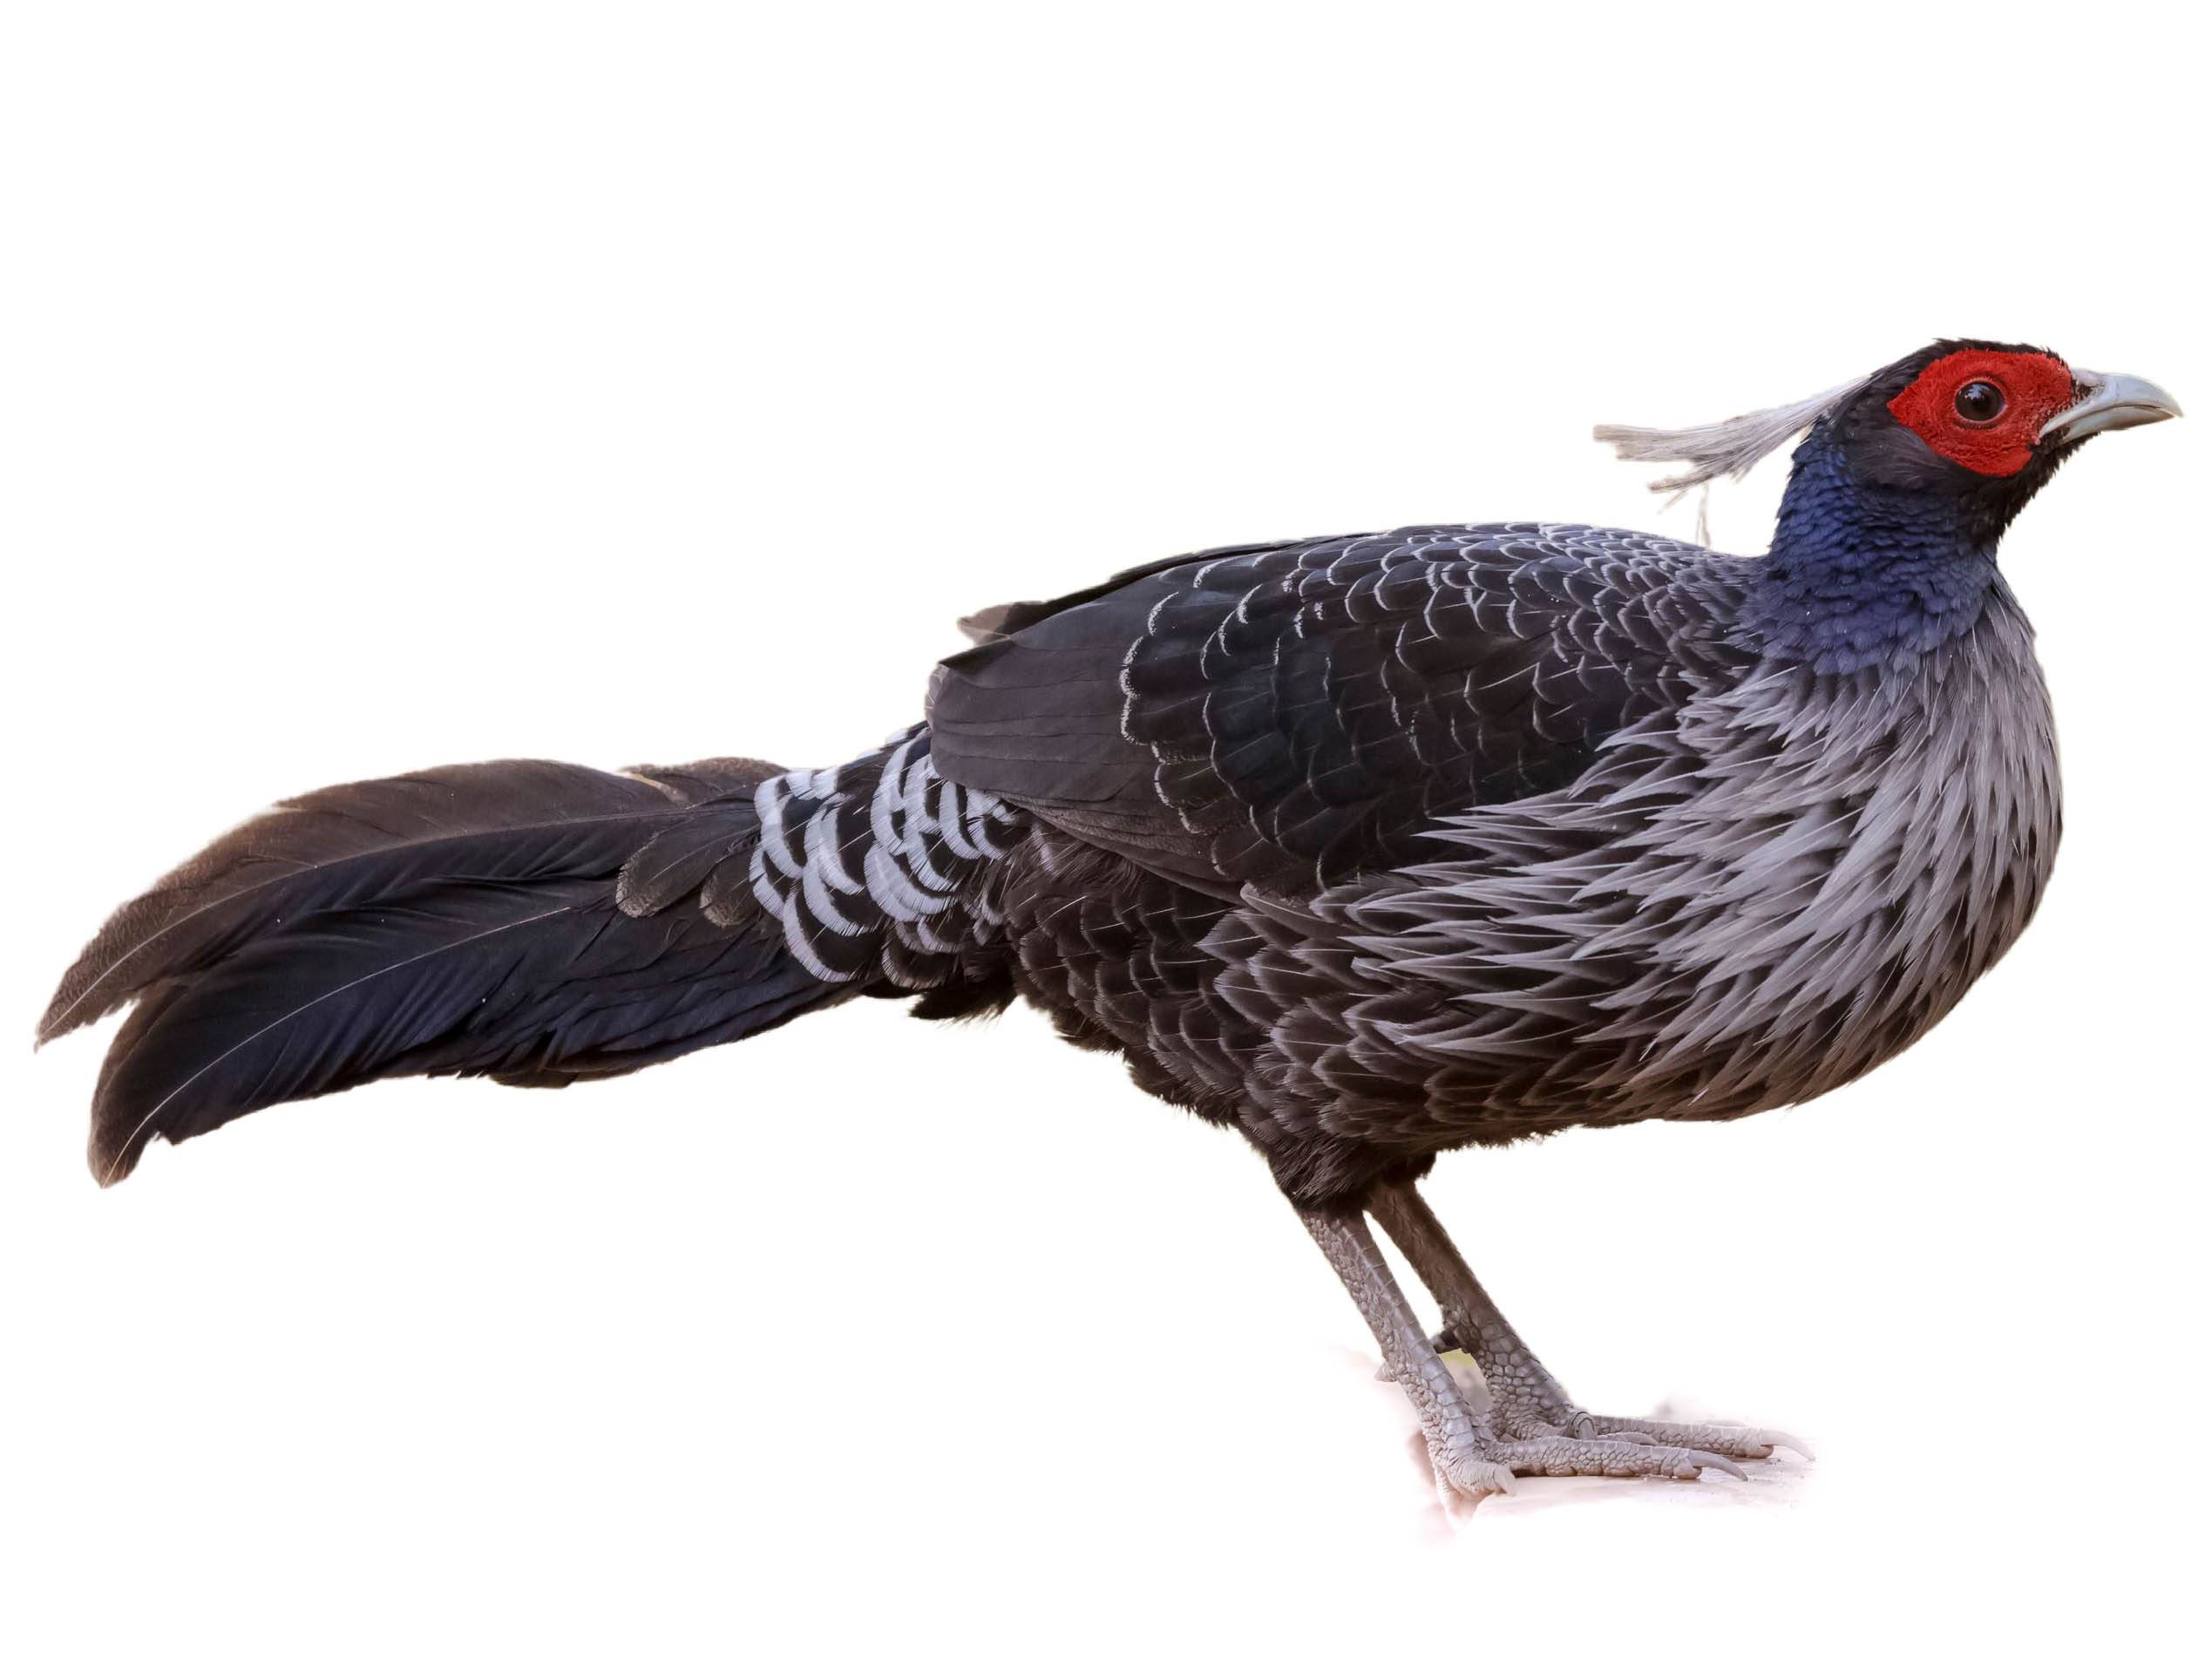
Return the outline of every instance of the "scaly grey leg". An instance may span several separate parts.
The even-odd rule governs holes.
[[[1725,1459],[1698,1450],[1665,1447],[1624,1438],[1503,1435],[1477,1418],[1455,1383],[1392,1275],[1361,1215],[1299,1209],[1301,1219],[1344,1284],[1379,1343],[1387,1363],[1416,1408],[1440,1494],[1475,1499],[1513,1489],[1513,1474],[1652,1475],[1694,1480],[1706,1467],[1740,1474]]]
[[[1416,1408],[1440,1493],[1455,1492],[1473,1499],[1513,1489],[1511,1472],[1482,1456],[1482,1435],[1473,1412],[1396,1283],[1361,1215],[1299,1209],[1299,1214],[1352,1298],[1380,1345],[1385,1362]]]
[[[1371,1211],[1438,1302],[1443,1325],[1439,1343],[1466,1353],[1482,1371],[1497,1429],[1515,1436],[1562,1434],[1586,1438],[1595,1419],[1572,1404],[1563,1389],[1528,1349],[1482,1287],[1415,1187],[1410,1183],[1378,1188],[1371,1200]]]
[[[1505,1320],[1413,1184],[1407,1183],[1378,1188],[1369,1203],[1372,1212],[1438,1302],[1444,1323],[1440,1343],[1467,1353],[1481,1370],[1492,1401],[1487,1428],[1502,1440],[1614,1438],[1735,1458],[1765,1458],[1782,1446],[1810,1459],[1809,1451],[1795,1438],[1773,1431],[1720,1424],[1675,1423],[1594,1415],[1577,1406]]]

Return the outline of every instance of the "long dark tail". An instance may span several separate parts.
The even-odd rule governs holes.
[[[110,1047],[94,1098],[89,1160],[103,1185],[127,1175],[152,1139],[187,1139],[261,1107],[399,1075],[487,1075],[507,1084],[545,1086],[618,1074],[769,1029],[804,1011],[862,993],[935,992],[989,978],[963,892],[1017,833],[1008,810],[936,780],[923,732],[913,731],[843,769],[790,772],[760,761],[725,759],[615,773],[544,761],[499,761],[339,786],[294,799],[234,830],[117,912],[64,977],[38,1030],[42,1042],[136,1002]]]

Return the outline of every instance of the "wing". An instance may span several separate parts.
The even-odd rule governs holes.
[[[1008,607],[978,620],[979,646],[941,664],[933,682],[928,718],[942,775],[1020,805],[1071,833],[1172,879],[1231,894],[1245,883],[1301,893],[1417,855],[1420,832],[1442,814],[1559,788],[1585,770],[1605,738],[1632,721],[1736,678],[1751,659],[1729,636],[1754,562],[1632,532],[1531,524],[1428,527],[1228,550],[1150,566],[1053,603]]]

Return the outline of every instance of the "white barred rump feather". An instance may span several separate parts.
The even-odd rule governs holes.
[[[763,780],[753,798],[761,833],[749,851],[747,867],[750,899],[784,928],[786,947],[815,976],[832,984],[879,975],[906,991],[925,991],[946,982],[970,921],[990,923],[988,901],[972,878],[1003,856],[1023,831],[1014,811],[983,792],[948,784],[936,772],[926,725],[897,732],[885,748],[838,768],[786,773]],[[960,926],[946,925],[956,906],[964,913]]]

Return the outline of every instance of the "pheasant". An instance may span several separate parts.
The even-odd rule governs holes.
[[[1700,1478],[1799,1444],[1771,1431],[1593,1414],[1553,1380],[1487,1295],[1416,1189],[1439,1153],[1598,1124],[1728,1118],[1820,1096],[1902,1051],[1941,1018],[2027,926],[2051,869],[2061,825],[2053,722],[2027,622],[1994,556],[2012,518],[2089,436],[2179,414],[2161,389],[2024,346],[1945,340],[1807,401],[1686,432],[1598,428],[1629,459],[1686,463],[1671,490],[1742,472],[1801,432],[1769,551],[1749,558],[1636,532],[1534,522],[1430,527],[1216,549],[1149,564],[1054,601],[993,609],[964,623],[974,645],[937,667],[921,722],[825,771],[729,758],[614,773],[535,759],[451,767],[317,791],[245,823],[116,913],[64,979],[39,1030],[42,1042],[134,1002],[111,1044],[93,1100],[90,1161],[102,1184],[126,1176],[152,1139],[185,1140],[271,1104],[416,1073],[548,1087],[628,1072],[863,996],[906,998],[921,1018],[974,1016],[1026,998],[1075,1044],[1119,1053],[1142,1089],[1246,1137],[1346,1287],[1417,1411],[1441,1492],[1477,1500],[1531,1474]],[[1367,1227],[1373,1216],[1441,1305],[1441,1336],[1421,1324]],[[1488,1403],[1462,1393],[1440,1354],[1457,1349],[1482,1370]]]

